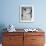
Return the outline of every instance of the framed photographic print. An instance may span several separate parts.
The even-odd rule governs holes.
[[[20,8],[20,22],[33,22],[34,20],[34,7],[31,5],[21,5]]]

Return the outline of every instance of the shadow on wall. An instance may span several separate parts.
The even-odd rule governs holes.
[[[0,24],[0,43],[2,43],[2,36],[4,35],[1,33],[6,31],[7,30],[2,30],[7,27],[3,24]]]

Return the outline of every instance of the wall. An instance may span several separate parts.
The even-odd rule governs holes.
[[[7,26],[7,25],[12,24],[17,28],[25,28],[34,27],[38,27],[39,25],[43,27],[46,27],[46,20],[45,22],[46,18],[46,7],[45,3],[46,5],[46,0],[1,0],[1,10],[0,21],[0,25],[3,24]],[[20,5],[33,5],[34,7],[34,11],[35,21],[31,23],[21,23],[19,20],[19,15],[20,17],[19,12],[20,8],[19,10]]]

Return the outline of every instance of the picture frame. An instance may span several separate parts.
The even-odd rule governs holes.
[[[33,5],[21,5],[20,8],[20,22],[33,22],[34,20],[34,9]]]

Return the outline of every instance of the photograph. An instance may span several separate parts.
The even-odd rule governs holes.
[[[33,11],[33,7],[31,6],[26,6],[28,5],[24,6],[21,6],[20,9],[20,22],[32,22],[33,14],[34,14]]]

